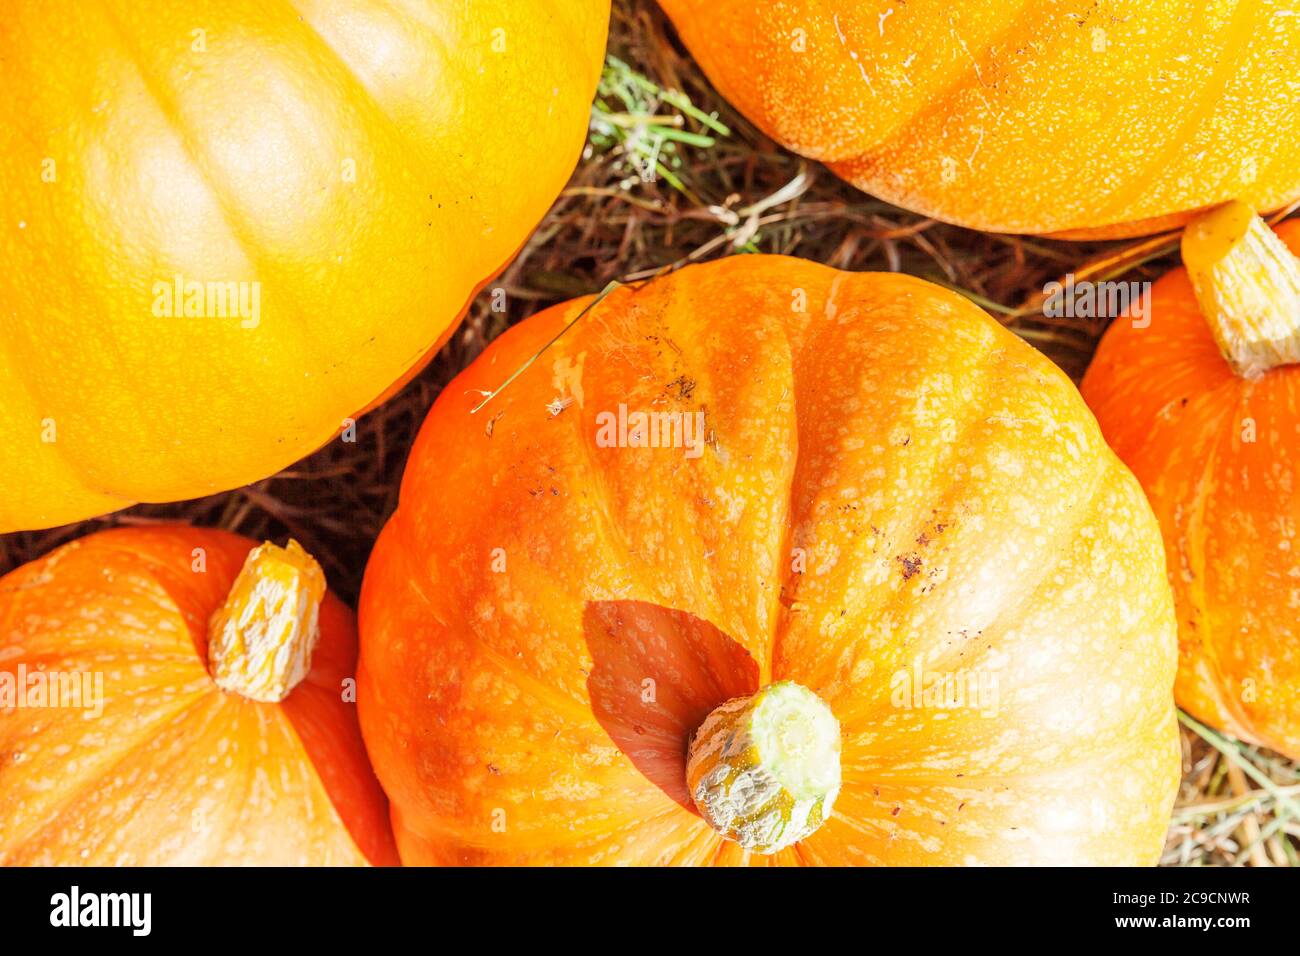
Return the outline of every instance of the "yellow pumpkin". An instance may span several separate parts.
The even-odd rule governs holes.
[[[874,195],[930,216],[979,229],[1010,232],[1134,235],[1174,226],[1200,207],[1239,197],[1259,209],[1277,208],[1300,194],[1300,125],[1295,76],[1300,34],[1291,0],[1207,3],[1202,0],[907,0],[660,0],[688,47],[724,96],[774,138],[806,156],[826,162],[841,176]]]
[[[10,0],[0,25],[0,468],[0,532],[49,526],[112,511],[135,502],[177,500],[228,489],[265,477],[315,449],[412,370],[451,333],[469,300],[513,255],[563,186],[578,155],[603,54],[609,0],[557,0],[541,9],[507,0],[300,0],[292,4],[244,0],[47,0]]]

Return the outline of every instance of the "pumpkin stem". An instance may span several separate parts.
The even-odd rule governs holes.
[[[827,705],[811,691],[789,680],[769,685],[750,697],[733,698],[714,709],[690,738],[687,765],[687,786],[701,815],[719,834],[763,855],[774,853],[810,836],[828,818],[841,785],[839,724]]]
[[[1182,240],[1182,253],[1198,302],[1222,354],[1237,375],[1253,379],[1278,366],[1300,362],[1300,260],[1248,205],[1234,200],[1200,215],[1188,224]]]
[[[293,539],[284,549],[268,542],[250,551],[224,603],[210,618],[208,660],[210,674],[219,687],[256,701],[275,702],[283,700],[309,673],[311,657],[319,636],[318,613],[326,588],[325,575],[316,561]]]

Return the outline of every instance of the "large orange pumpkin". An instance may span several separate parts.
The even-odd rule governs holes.
[[[1175,270],[1155,283],[1141,323],[1120,318],[1109,329],[1083,382],[1083,393],[1096,413],[1106,438],[1143,483],[1163,530],[1179,622],[1181,657],[1175,694],[1180,705],[1202,721],[1300,760],[1300,363],[1300,221],[1285,222],[1275,234],[1244,205],[1233,202],[1190,224],[1183,241],[1185,269]]]
[[[176,500],[229,489],[266,476],[313,451],[414,368],[450,334],[470,299],[512,256],[561,189],[580,151],[603,53],[609,0],[558,0],[540,7],[503,0],[299,0],[293,4],[245,0],[10,0],[0,24],[0,470],[7,477],[0,501],[0,532],[67,523],[143,501]]]
[[[841,176],[872,194],[930,216],[987,231],[1134,235],[1176,225],[1200,207],[1240,197],[1259,209],[1277,208],[1300,195],[1300,117],[1293,77],[1300,50],[1300,33],[1290,0],[1212,3],[1201,0],[999,0],[784,0],[660,0],[685,42],[721,93],[774,138],[806,156],[826,162]]]
[[[351,611],[326,591],[320,568],[293,542],[284,550],[216,530],[164,526],[106,531],[72,542],[0,579],[0,839],[0,865],[266,865],[395,863],[385,800],[366,759],[354,710],[355,623]]]
[[[1157,526],[1135,480],[1109,450],[1071,383],[1049,362],[959,296],[909,276],[845,273],[784,257],[740,256],[611,293],[477,414],[470,410],[592,303],[585,299],[554,308],[511,329],[442,393],[413,448],[396,512],[373,551],[360,604],[359,706],[364,738],[387,794],[403,862],[423,864],[741,864],[1153,863],[1161,847],[1180,768],[1173,701],[1174,621]]]

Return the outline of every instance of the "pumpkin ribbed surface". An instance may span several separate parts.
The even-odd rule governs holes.
[[[1222,353],[1182,267],[1154,283],[1141,328],[1122,316],[1107,331],[1082,386],[1109,442],[1142,482],[1163,530],[1178,616],[1181,654],[1176,691],[1179,704],[1192,715],[1239,738],[1300,758],[1300,495],[1295,484],[1300,473],[1300,366],[1288,363],[1248,378],[1237,374]],[[1276,230],[1294,254],[1300,255],[1300,223],[1286,222]],[[1291,312],[1292,330],[1300,333],[1300,312]]]
[[[281,703],[262,703],[220,689],[209,674],[208,622],[226,600],[254,542],[225,532],[179,526],[108,530],[72,542],[0,579],[0,686],[23,695],[0,709],[0,865],[351,865],[396,863],[384,798],[365,755],[349,688],[357,655],[354,617],[339,600],[326,592],[319,604],[319,635],[306,676]],[[64,693],[75,685],[84,691],[77,700]]]
[[[507,332],[440,395],[410,455],[398,509],[376,545],[362,590],[359,707],[366,744],[391,802],[398,847],[407,864],[741,864],[1154,863],[1162,844],[1180,767],[1173,702],[1174,624],[1158,529],[1137,483],[1109,450],[1072,384],[1048,361],[956,294],[903,275],[843,273],[792,258],[740,256],[611,293],[478,414],[470,411],[591,303],[584,299],[548,310]],[[826,703],[840,728],[842,782],[829,817],[795,845],[763,856],[720,834],[697,813],[686,770],[689,739],[721,703],[791,680]],[[948,702],[925,675],[953,678],[973,695]]]
[[[0,350],[0,469],[6,476],[0,532],[63,524],[143,501],[170,501],[214,493],[264,478],[318,448],[413,369],[451,333],[472,295],[511,258],[562,188],[581,149],[604,46],[608,0],[544,2],[422,0],[268,3],[263,0],[60,0],[7,2],[0,31]]]
[[[929,216],[983,230],[1121,236],[1172,228],[1201,207],[1236,198],[1269,210],[1300,196],[1300,121],[1294,65],[1300,57],[1300,34],[1291,0],[936,0],[660,0],[689,49],[721,92],[761,128],[797,152],[828,163],[839,175],[874,195]]]

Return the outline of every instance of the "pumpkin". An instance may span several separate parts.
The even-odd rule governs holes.
[[[472,296],[508,262],[562,188],[580,152],[603,55],[609,0],[559,0],[542,10],[508,0],[352,0],[271,4],[242,0],[105,2],[12,0],[0,29],[0,342],[0,467],[7,479],[0,505],[0,532],[58,525],[143,502],[171,501],[214,493],[266,477],[323,445],[361,411],[413,374],[453,331]]]
[[[1184,268],[1168,273],[1152,286],[1141,323],[1119,318],[1107,332],[1081,386],[1109,442],[1142,482],[1162,527],[1178,617],[1181,652],[1175,698],[1192,716],[1243,739],[1300,759],[1300,487],[1300,241],[1300,222],[1287,221],[1273,233],[1245,204],[1233,201],[1207,213],[1188,226],[1183,239]]]
[[[354,708],[355,622],[351,611],[327,591],[320,567],[293,541],[286,549],[215,530],[163,525],[107,530],[72,542],[0,578],[0,790],[0,865],[347,865],[396,863],[385,799],[366,759]]]
[[[1277,208],[1300,195],[1300,122],[1290,66],[1300,57],[1300,38],[1288,0],[1223,3],[1159,0],[992,2],[988,0],[817,0],[659,0],[685,43],[719,91],[777,142],[818,161],[865,191],[925,215],[978,229],[1003,232],[1064,233],[1074,238],[1137,235],[1177,226],[1197,209],[1238,197],[1258,209]]]
[[[406,864],[778,864],[1154,863],[1161,847],[1180,769],[1173,699],[1174,624],[1158,529],[1136,481],[1109,450],[1074,387],[1053,365],[960,296],[910,276],[844,273],[798,259],[753,255],[687,268],[643,286],[555,307],[510,329],[441,394],[414,444],[393,515],[368,564],[359,609],[358,708],[367,749],[390,800],[399,853]]]

